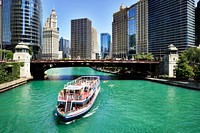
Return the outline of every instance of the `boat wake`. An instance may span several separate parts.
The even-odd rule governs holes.
[[[76,121],[74,120],[67,122],[64,124],[68,125]]]
[[[115,85],[111,84],[110,83],[109,87],[113,87]]]
[[[99,104],[97,107],[92,110],[92,111],[87,113],[87,114],[82,117],[85,118],[89,117],[95,113],[97,112],[95,111],[99,108]]]
[[[104,80],[103,83],[107,83],[108,81],[109,80]]]

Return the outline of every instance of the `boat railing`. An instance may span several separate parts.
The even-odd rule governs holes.
[[[64,88],[67,88],[67,86],[72,85],[78,85],[78,83],[83,83],[87,81],[87,80],[90,81],[92,80],[97,81],[95,83],[100,81],[100,78],[96,76],[82,76],[84,77],[80,77],[77,79],[67,83],[67,84],[64,85]],[[87,86],[89,85],[87,84],[86,84]]]

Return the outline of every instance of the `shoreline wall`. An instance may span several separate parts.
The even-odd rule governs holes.
[[[182,87],[191,89],[195,90],[199,90],[200,92],[200,83],[198,82],[186,81],[188,82],[184,81],[175,81],[164,79],[149,78],[145,78],[149,81],[151,81],[165,84],[170,85]]]

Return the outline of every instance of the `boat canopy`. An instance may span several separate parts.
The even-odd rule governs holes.
[[[67,86],[63,89],[70,90],[80,90],[85,86],[79,86],[73,85],[69,85]]]

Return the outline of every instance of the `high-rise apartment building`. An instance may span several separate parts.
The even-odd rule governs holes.
[[[91,43],[92,39],[92,23],[89,19],[85,18],[81,18],[83,19],[77,19],[71,20],[71,53],[72,59],[91,59],[92,45]]]
[[[110,49],[111,41],[111,37],[109,33],[101,33],[101,58],[104,59],[107,57],[105,56],[109,56],[110,58]]]
[[[92,32],[91,30],[92,36],[91,45],[92,43],[91,48],[91,59],[97,59],[99,54],[97,37],[97,33],[96,29],[92,27]]]
[[[48,17],[44,27],[43,28],[43,46],[42,55],[43,59],[59,59],[60,55],[59,57],[59,31],[57,25],[57,16],[54,8],[53,7],[52,12],[49,18]]]
[[[63,58],[69,58],[70,56],[70,45],[69,40],[65,39],[62,37],[61,36],[59,43],[59,51],[63,51]]]
[[[196,44],[195,43],[195,5],[194,0],[165,0],[161,1],[153,0],[148,0],[148,47],[149,51],[147,51],[151,53],[156,57],[163,57],[164,54],[168,45],[171,44],[178,48],[178,52],[185,50],[188,46]]]
[[[196,46],[199,46],[200,44],[200,1],[198,1],[197,6],[195,10],[195,42]]]
[[[130,60],[133,56],[134,55],[136,54],[136,35],[137,31],[136,33],[137,22],[136,20],[137,16],[136,15],[137,11],[137,7],[136,5],[138,4],[136,4],[132,5],[131,7],[129,7],[127,12],[128,16],[128,43],[127,41],[128,45],[127,44],[128,48],[128,57]]]
[[[21,42],[28,43],[30,48],[32,52],[32,59],[36,59],[41,57],[42,37],[42,4],[41,0],[2,0],[2,41],[3,47],[10,50],[14,50],[15,46],[19,43]]]
[[[125,8],[122,4],[120,7],[120,11],[117,12],[113,14],[112,31],[112,57],[115,58],[127,58],[128,54],[128,48],[127,43],[128,45],[127,41],[128,39],[127,35],[128,31],[127,32],[128,28],[127,22],[128,24],[127,10],[129,9]]]
[[[142,0],[138,1],[138,2],[136,6],[137,6],[136,16],[137,26],[136,35],[137,33],[136,38],[136,44],[137,48],[136,49],[136,53],[140,54],[141,53],[148,53],[148,0]]]

